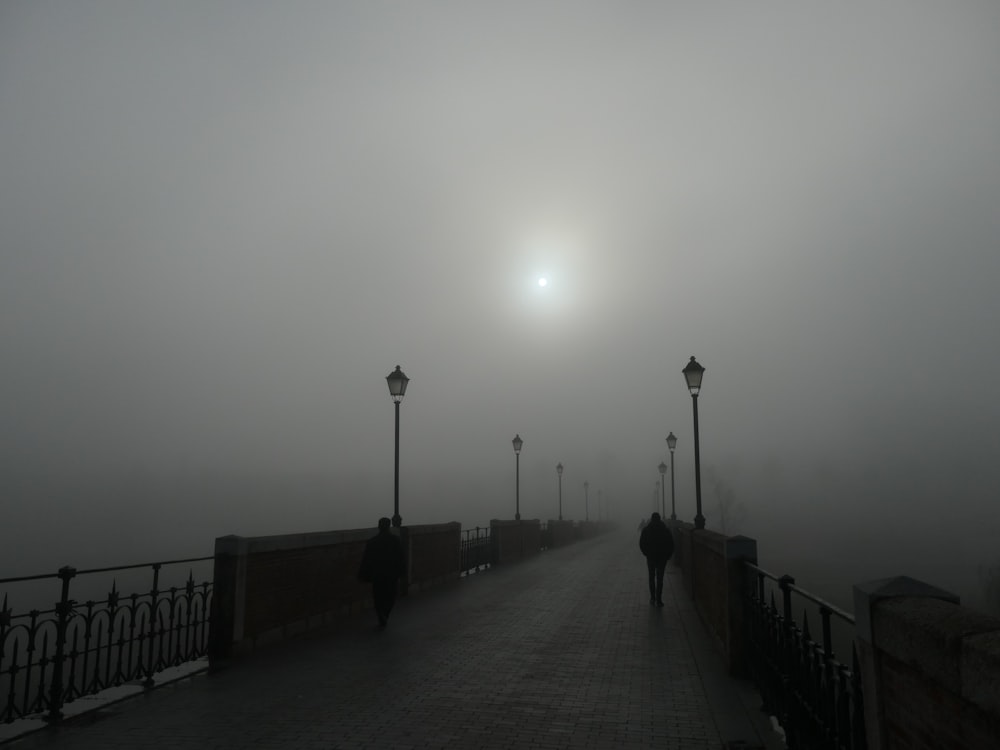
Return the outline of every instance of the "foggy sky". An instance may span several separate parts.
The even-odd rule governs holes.
[[[401,511],[405,524],[457,520],[468,526],[514,515],[514,433],[521,434],[521,513],[526,518],[557,516],[556,463],[562,461],[564,516],[583,517],[583,480],[607,498],[613,515],[632,525],[649,512],[668,431],[677,434],[677,514],[694,515],[692,409],[681,371],[692,354],[707,368],[700,403],[702,465],[727,484],[742,507],[741,531],[804,549],[846,540],[883,554],[963,540],[958,553],[983,562],[993,558],[998,521],[1000,198],[1000,6],[991,2],[703,3],[63,2],[0,5],[0,373],[1,577],[30,554],[41,564],[129,562],[137,555],[209,554],[214,536],[361,527],[392,511],[393,408],[384,378],[398,363],[412,380],[401,408]],[[82,530],[101,546],[67,548]],[[715,526],[711,482],[706,482],[705,516]]]

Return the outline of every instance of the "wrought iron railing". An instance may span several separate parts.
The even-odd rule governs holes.
[[[467,529],[462,531],[460,562],[460,574],[467,574],[480,571],[491,566],[493,562],[493,554],[490,528],[475,527],[474,529]]]
[[[78,698],[128,683],[140,682],[144,687],[153,687],[157,673],[206,655],[212,587],[210,557],[204,557],[86,570],[64,567],[54,574],[0,579],[0,591],[4,591],[0,612],[0,721],[7,723],[38,714],[53,722],[63,718],[62,707]],[[152,573],[151,587],[143,593],[120,594],[118,581],[131,579],[143,571]],[[176,573],[178,565],[187,565],[187,580],[166,588],[161,574]],[[15,613],[8,591],[17,590],[28,604]],[[51,606],[52,594],[44,591],[45,583],[59,581],[58,600]],[[207,569],[207,580],[195,583],[194,566]],[[108,593],[82,601],[100,591]]]
[[[746,563],[753,585],[748,586],[748,614],[749,666],[764,701],[764,710],[777,718],[785,734],[786,746],[792,750],[864,750],[866,743],[860,667],[852,633],[854,618],[848,613],[797,586],[792,576],[777,577],[753,564]],[[819,615],[821,634],[818,641],[809,625],[809,608]],[[834,643],[851,650],[851,666],[838,660]],[[793,615],[793,595],[805,601],[800,625]],[[775,599],[775,588],[780,596],[780,608]]]

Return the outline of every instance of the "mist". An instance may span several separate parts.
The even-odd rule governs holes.
[[[596,517],[599,490],[609,516],[630,528],[651,511],[669,431],[678,436],[675,485],[678,517],[694,518],[693,411],[681,371],[692,354],[707,369],[699,405],[704,509],[709,528],[719,528],[719,492],[731,507],[726,531],[757,537],[763,564],[834,568],[867,578],[906,573],[974,595],[976,565],[996,563],[1000,364],[995,331],[1000,315],[1000,8],[991,2],[884,2],[795,9],[779,3],[389,3],[229,2],[152,5],[99,1],[3,4],[0,23],[0,575],[210,553],[215,536],[365,527],[392,512],[394,415],[384,378],[398,364],[411,379],[401,410],[400,511],[405,525],[454,520],[471,527],[514,515],[514,434],[520,434],[521,517],[556,518],[561,461],[564,518]]]

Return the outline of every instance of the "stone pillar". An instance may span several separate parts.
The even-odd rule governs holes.
[[[517,521],[493,519],[490,521],[491,531],[491,538],[494,552],[493,559],[493,565],[503,565],[517,562],[520,558],[520,539],[518,535]]]
[[[874,625],[876,618],[876,608],[888,599],[903,598],[910,600],[937,600],[959,605],[959,596],[907,576],[901,576],[854,585],[853,591],[855,618],[855,640],[861,672],[861,681],[864,698],[865,726],[868,750],[885,750],[901,746],[887,735],[883,706],[885,685],[883,679],[881,650],[895,635],[888,632],[876,632]]]
[[[233,645],[242,635],[242,627],[245,587],[246,543],[242,537],[231,535],[216,539],[212,598],[210,612],[208,651],[210,669],[216,669],[232,655]]]
[[[727,582],[727,655],[729,671],[733,676],[748,677],[750,672],[747,660],[747,643],[748,627],[747,598],[755,579],[744,563],[757,564],[757,540],[741,535],[725,539],[724,548]]]

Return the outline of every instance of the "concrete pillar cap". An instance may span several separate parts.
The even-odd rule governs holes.
[[[867,642],[872,644],[872,623],[871,612],[876,603],[883,599],[895,597],[917,597],[941,599],[956,604],[960,604],[960,597],[953,593],[908,576],[897,576],[853,585],[853,594],[856,634]]]

